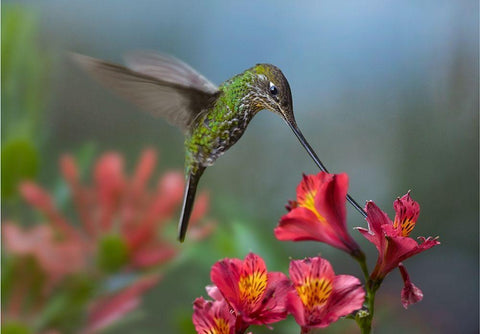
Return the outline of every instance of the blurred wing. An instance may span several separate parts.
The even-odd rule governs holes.
[[[211,105],[215,100],[218,95],[218,89],[213,92],[208,92],[197,88],[193,85],[186,85],[187,81],[182,82],[170,80],[165,80],[155,76],[146,74],[129,69],[123,66],[86,56],[77,54],[73,54],[74,60],[103,84],[117,93],[154,115],[165,118],[168,122],[180,128],[184,131],[188,131],[196,116],[203,110]]]
[[[187,64],[171,56],[152,52],[150,51],[135,51],[129,53],[125,56],[125,60],[127,67],[136,72],[140,73],[165,81],[187,87],[189,87],[212,94],[218,92],[218,87],[196,71]]]

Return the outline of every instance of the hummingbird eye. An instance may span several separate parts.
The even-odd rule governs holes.
[[[270,92],[272,95],[276,95],[278,94],[278,90],[276,86],[271,82],[270,81],[270,86],[269,88]]]

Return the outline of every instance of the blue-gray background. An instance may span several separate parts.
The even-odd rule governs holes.
[[[478,1],[461,0],[340,2],[336,1],[64,1],[15,1],[38,15],[41,46],[51,60],[46,83],[47,107],[42,117],[41,131],[47,139],[42,147],[41,182],[45,185],[54,184],[58,157],[63,152],[79,150],[87,142],[93,143],[101,150],[117,150],[127,155],[130,166],[145,146],[153,146],[160,151],[161,169],[183,168],[183,139],[181,133],[161,120],[155,120],[110,93],[73,66],[66,57],[67,50],[119,62],[123,53],[133,49],[152,49],[176,55],[217,84],[258,62],[274,63],[282,69],[290,82],[298,124],[326,165],[334,172],[347,172],[350,176],[350,192],[358,201],[373,200],[392,216],[392,201],[409,190],[422,207],[421,216],[412,236],[440,236],[441,245],[406,262],[413,280],[424,292],[424,301],[406,311],[400,305],[401,280],[397,271],[390,274],[378,295],[378,333],[452,333],[477,333],[478,316]],[[281,118],[263,111],[254,119],[244,137],[205,174],[200,187],[210,190],[212,201],[211,214],[232,234],[232,249],[228,254],[212,252],[210,245],[199,245],[195,256],[166,274],[164,279],[146,298],[142,317],[135,322],[114,330],[122,332],[149,333],[180,333],[191,313],[191,303],[196,296],[205,295],[203,288],[209,281],[209,266],[226,255],[242,257],[250,250],[259,253],[273,270],[286,270],[289,256],[296,258],[320,253],[331,260],[337,273],[360,274],[354,262],[343,253],[315,243],[294,244],[275,241],[272,232],[287,200],[293,198],[302,172],[317,173],[316,169]],[[373,266],[376,254],[373,247],[352,230],[353,235],[367,251]],[[349,209],[349,227],[365,225],[358,214]],[[291,318],[273,332],[289,332],[295,327]]]

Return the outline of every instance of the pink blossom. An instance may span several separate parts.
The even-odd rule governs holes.
[[[393,202],[396,213],[394,222],[371,201],[366,204],[367,220],[370,229],[357,228],[362,235],[376,246],[379,254],[376,265],[370,277],[374,281],[380,281],[392,270],[398,266],[400,262],[408,258],[433,247],[434,246],[440,244],[436,238],[428,237],[429,238],[419,237],[420,243],[409,237],[410,232],[412,231],[416,223],[420,209],[418,203],[412,200],[409,193]]]
[[[287,306],[290,313],[292,313],[296,321],[302,327],[302,333],[308,333],[314,328],[323,328],[338,320],[340,317],[345,316],[362,307],[365,295],[361,282],[355,277],[348,275],[336,275],[328,261],[320,257],[302,259],[290,261],[289,275],[292,281],[294,289],[288,293],[287,300]]]
[[[277,272],[268,272],[265,264],[262,258],[255,254],[249,253],[244,260],[236,259],[225,259],[218,262],[212,267],[211,274],[211,280],[218,288],[224,298],[231,307],[238,318],[245,326],[245,328],[252,324],[268,324],[284,319],[287,315],[285,296],[291,287],[289,280],[283,273]]]
[[[194,311],[192,319],[197,333],[202,334],[232,334],[237,333],[236,326],[236,318],[230,311],[230,307],[224,299],[220,300],[208,301],[200,297],[195,300],[194,305]]]

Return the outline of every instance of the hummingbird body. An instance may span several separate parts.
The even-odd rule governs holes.
[[[201,112],[195,120],[190,134],[187,134],[185,142],[186,154],[186,172],[194,172],[197,167],[205,167],[213,165],[216,159],[225,153],[243,134],[254,115],[262,109],[261,105],[253,98],[250,90],[254,85],[256,80],[255,67],[242,73],[223,83],[219,88],[219,95],[211,107]],[[257,67],[262,66],[266,65],[257,65]]]
[[[290,88],[287,80],[279,68],[269,64],[259,64],[233,77],[217,87],[186,64],[174,58],[150,52],[133,53],[126,59],[127,67],[74,53],[73,58],[102,83],[154,115],[162,117],[172,124],[180,128],[185,134],[185,166],[186,184],[182,212],[179,224],[179,241],[184,240],[193,205],[198,182],[206,167],[213,165],[216,159],[220,156],[240,139],[254,115],[264,109],[274,112],[282,117],[321,170],[327,171],[296,125]],[[347,199],[366,217],[365,211],[347,194]]]

